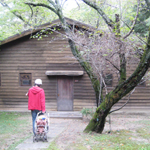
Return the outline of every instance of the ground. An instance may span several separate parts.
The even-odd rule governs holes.
[[[149,127],[150,123],[150,117],[146,115],[125,115],[121,114],[123,115],[110,115],[110,117],[107,117],[107,121],[103,132],[102,135],[110,135],[114,136],[116,134],[120,134],[119,131],[125,131],[126,133],[131,132],[131,133],[128,138],[136,141],[140,141],[137,143],[141,144],[140,143],[142,144],[143,142],[148,144],[150,142],[147,138],[143,138],[142,135],[141,135],[137,133],[138,129],[144,129],[143,123],[144,124],[146,123]],[[57,145],[58,147],[59,145],[59,150],[70,150],[75,149],[70,147],[76,146],[75,143],[79,146],[81,142],[83,147],[83,143],[87,150],[91,150],[92,149],[91,146],[90,138],[93,137],[92,134],[96,137],[95,133],[89,133],[92,135],[88,137],[86,133],[83,133],[83,131],[88,123],[90,121],[87,119],[83,119],[85,120],[67,120],[65,121],[69,122],[66,128],[63,132],[63,133],[58,136],[55,141]],[[141,134],[145,134],[144,132]],[[148,135],[149,136],[150,136],[149,132]]]
[[[49,150],[88,150],[107,149],[111,150],[109,147],[110,145],[113,150],[121,146],[126,146],[125,150],[129,149],[131,150],[130,146],[135,146],[135,150],[148,150],[150,149],[150,147],[147,148],[146,146],[150,144],[150,118],[149,114],[121,114],[117,113],[107,117],[106,124],[103,132],[101,135],[93,132],[87,134],[83,132],[89,121],[89,119],[85,118],[83,120],[75,119],[62,119],[50,118],[50,124],[54,129],[57,124],[63,125],[64,129],[61,134],[58,135],[51,144]],[[20,125],[18,124],[16,125],[16,120],[14,119],[6,119],[2,127],[0,138],[1,149],[4,150],[8,149],[12,149],[13,143],[17,146],[17,140],[20,143],[26,138],[32,135],[32,124],[31,115],[30,114],[26,115],[18,115],[20,116],[17,121],[20,121]],[[5,122],[9,120],[12,122]],[[141,147],[136,147],[138,145]],[[146,147],[145,149],[142,148]]]

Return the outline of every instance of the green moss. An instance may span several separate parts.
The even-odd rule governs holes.
[[[87,127],[86,127],[84,131],[85,133],[89,133],[90,131],[94,131],[95,127],[95,123],[94,119],[91,119]]]

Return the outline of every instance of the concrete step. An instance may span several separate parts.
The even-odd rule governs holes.
[[[47,112],[48,116],[51,118],[57,118],[72,119],[83,119],[82,114],[81,112],[77,111],[49,111],[51,112]]]

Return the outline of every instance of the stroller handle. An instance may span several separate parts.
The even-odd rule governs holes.
[[[45,115],[48,117],[49,117],[49,113],[47,114],[45,110],[44,114],[42,111],[39,111],[37,114],[38,117],[40,114]]]

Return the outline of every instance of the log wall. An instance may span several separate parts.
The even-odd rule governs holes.
[[[45,72],[49,70],[67,70],[78,71],[83,70],[77,60],[73,56],[68,44],[67,40],[56,40],[50,41],[58,34],[52,34],[46,38],[41,39],[43,40],[32,39],[28,36],[24,37],[1,46],[0,57],[0,72],[1,76],[0,97],[0,110],[13,111],[27,111],[28,109],[27,107],[28,99],[25,95],[28,90],[31,86],[20,86],[20,81],[19,77],[20,73],[32,73],[32,87],[36,78],[41,78],[43,82],[42,88],[44,89],[46,98],[46,111],[57,111],[57,76],[45,76]],[[74,111],[78,111],[85,107],[96,107],[96,102],[94,92],[91,82],[86,73],[84,73],[84,76],[74,77]]]
[[[150,81],[149,79],[145,81],[145,85],[140,85],[136,87],[135,88],[134,92],[130,95],[130,93],[123,98],[117,103],[113,106],[112,110],[119,108],[122,106],[128,101],[128,102],[123,109],[126,109],[131,111],[138,110],[147,110],[145,109],[149,110],[150,106]],[[138,65],[138,60],[136,59],[137,60],[132,60],[131,62],[127,64],[127,78],[133,73]],[[118,80],[117,75],[115,74],[113,74],[113,86],[108,88],[108,91],[111,91],[116,84],[117,86]],[[128,100],[129,98],[129,102]]]

